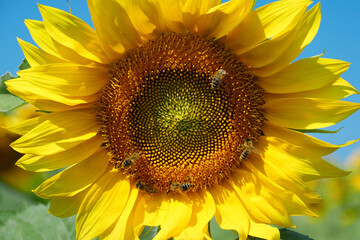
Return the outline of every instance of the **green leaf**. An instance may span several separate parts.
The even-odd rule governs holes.
[[[16,211],[14,210],[0,210],[0,226],[4,224],[9,219],[16,215]]]
[[[344,127],[339,128],[339,129],[334,131],[328,130],[315,129],[309,130],[291,129],[293,130],[304,133],[329,133],[333,134],[338,132]]]
[[[266,240],[264,239],[251,236],[248,236],[248,240]]]
[[[10,215],[10,218],[0,226],[0,239],[25,240],[29,240],[38,239],[42,240],[49,239],[66,240],[71,239],[75,239],[76,232],[75,227],[75,216],[69,218],[61,219],[49,214],[47,210],[49,208],[46,206],[41,204],[39,205],[31,205],[26,207],[14,215]]]
[[[280,238],[283,240],[315,240],[311,238],[310,237],[288,229],[284,228],[280,229],[279,228],[280,234]]]
[[[27,102],[16,96],[11,94],[0,94],[0,112],[8,112],[27,103]]]
[[[238,236],[239,235],[231,230],[225,230],[221,228],[220,227],[216,221],[215,217],[213,217],[210,221],[211,235],[214,240],[227,239],[236,239]]]
[[[0,87],[0,112],[8,112],[12,110],[25,104],[27,102],[9,92],[6,87],[5,82],[6,81],[10,79],[17,78],[13,76],[8,72],[1,76]],[[19,70],[23,70],[31,67],[25,58],[19,66]]]
[[[19,66],[18,68],[21,70],[27,69],[31,67],[26,59],[23,59],[23,61]]]
[[[4,82],[7,80],[15,78],[15,77],[11,75],[12,74],[8,72],[6,73],[0,77],[1,78],[0,85],[0,94],[9,94],[9,93]]]
[[[42,204],[46,203],[50,200],[40,198],[33,193],[32,192],[28,192],[18,191],[15,189],[7,185],[1,181],[0,182],[0,226],[2,223],[2,217],[7,214],[11,212],[16,213],[18,212],[26,206],[31,205],[42,203]],[[39,184],[35,185],[36,186]]]
[[[143,230],[139,238],[141,239],[139,240],[152,240],[157,234],[160,230],[160,227],[158,226],[146,226]]]

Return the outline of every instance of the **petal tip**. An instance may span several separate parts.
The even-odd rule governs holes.
[[[46,6],[42,4],[38,3],[37,4],[38,8],[41,14],[43,12],[41,11],[46,11]]]
[[[15,164],[17,166],[25,170],[22,163],[18,160]]]

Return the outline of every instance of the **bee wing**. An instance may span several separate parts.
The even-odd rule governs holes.
[[[260,154],[261,153],[259,149],[254,146],[253,145],[252,152],[253,152],[257,154]]]

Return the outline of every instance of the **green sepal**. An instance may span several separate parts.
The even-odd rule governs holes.
[[[40,110],[35,110],[35,112],[46,113],[52,113],[52,111]]]
[[[257,2],[257,0],[254,0],[253,3],[251,10],[254,10],[255,8],[255,6]]]

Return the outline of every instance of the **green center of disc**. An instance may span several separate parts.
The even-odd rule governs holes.
[[[129,124],[133,134],[133,140],[139,143],[138,147],[154,159],[165,159],[170,165],[172,161],[175,165],[181,162],[195,160],[205,155],[212,154],[223,146],[224,142],[227,138],[230,119],[229,103],[226,94],[221,88],[215,89],[211,88],[211,76],[200,75],[194,70],[172,70],[166,69],[156,75],[145,77],[149,79],[131,103]]]

